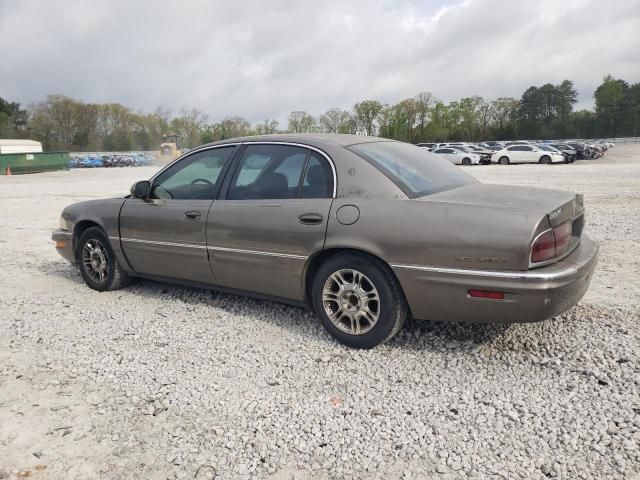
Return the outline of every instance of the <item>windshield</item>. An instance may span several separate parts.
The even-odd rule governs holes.
[[[477,183],[476,179],[444,158],[420,148],[406,143],[390,141],[382,141],[352,145],[347,148],[371,163],[386,175],[404,191],[409,197],[418,197],[456,188],[466,185]]]

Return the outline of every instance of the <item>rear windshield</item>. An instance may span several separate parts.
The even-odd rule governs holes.
[[[347,148],[371,163],[384,173],[410,197],[418,197],[456,188],[466,185],[477,183],[476,179],[446,159],[442,157],[410,144],[399,142],[386,142],[382,141],[352,145]]]

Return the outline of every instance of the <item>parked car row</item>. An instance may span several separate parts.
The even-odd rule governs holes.
[[[613,143],[603,140],[524,140],[504,142],[491,141],[476,143],[420,143],[416,145],[438,155],[441,155],[452,163],[458,165],[469,165],[497,163],[504,165],[515,163],[540,163],[544,164],[559,163],[572,163],[576,160],[582,160],[599,158],[605,153],[607,149],[613,147]]]
[[[150,166],[155,160],[155,155],[148,153],[135,153],[133,154],[109,154],[103,155],[71,154],[71,158],[69,162],[69,168],[89,168],[112,167]]]

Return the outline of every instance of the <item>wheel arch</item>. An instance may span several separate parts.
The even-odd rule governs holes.
[[[303,271],[303,285],[304,301],[313,312],[314,310],[313,302],[311,296],[311,292],[313,281],[318,270],[325,261],[338,254],[345,253],[351,253],[369,257],[377,261],[386,268],[395,280],[401,292],[405,299],[409,313],[411,314],[411,310],[406,298],[404,291],[400,282],[395,273],[389,264],[379,256],[365,249],[349,247],[332,247],[318,251],[308,258]]]
[[[97,227],[104,231],[104,228],[100,224],[93,220],[80,220],[75,223],[73,231],[73,250],[75,253],[77,246],[77,242],[81,235],[88,229],[93,227]]]

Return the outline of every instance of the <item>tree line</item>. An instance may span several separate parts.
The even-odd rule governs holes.
[[[19,103],[0,100],[0,138],[31,138],[42,142],[47,150],[93,151],[156,150],[163,135],[172,134],[179,135],[181,146],[190,147],[213,141],[254,134],[323,132],[330,133],[360,133],[416,143],[427,142],[534,139],[640,136],[640,83],[631,84],[607,74],[594,93],[595,109],[574,111],[578,94],[572,81],[566,79],[557,85],[548,84],[526,88],[520,99],[505,96],[490,101],[476,95],[445,103],[429,92],[423,92],[392,105],[373,100],[362,100],[349,109],[332,108],[317,116],[301,110],[291,112],[285,128],[276,119],[268,119],[253,125],[241,116],[228,116],[218,123],[209,123],[207,114],[197,109],[183,109],[176,115],[161,106],[152,113],[137,112],[118,103],[100,104],[87,103],[62,95],[49,95],[45,100],[22,109]]]

